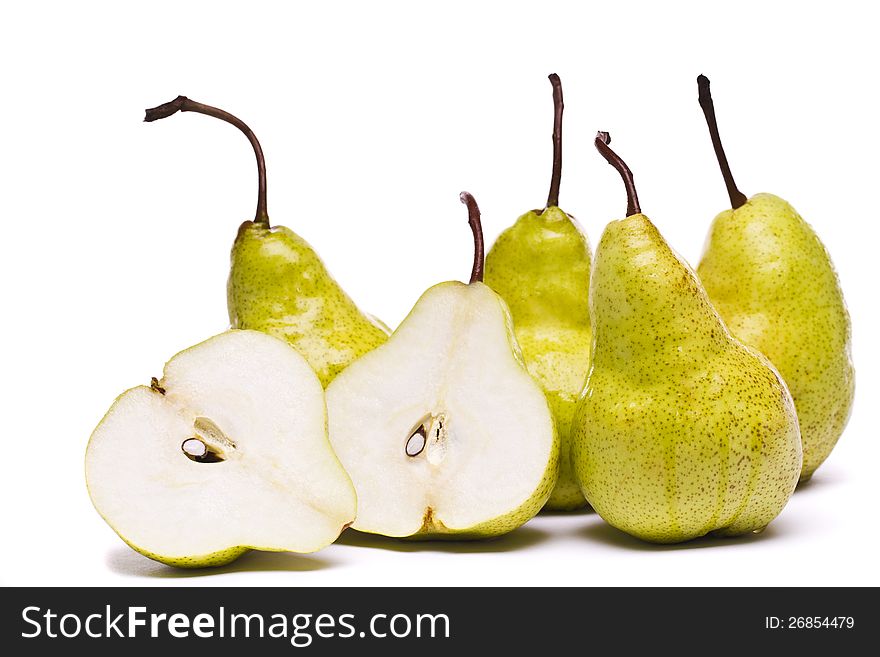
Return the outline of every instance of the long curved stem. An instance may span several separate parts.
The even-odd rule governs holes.
[[[551,182],[547,202],[547,207],[553,207],[558,206],[562,166],[562,120],[564,107],[561,81],[558,75],[554,73],[548,76],[553,89],[554,117],[554,124],[552,136],[553,150],[553,160]]]
[[[697,77],[699,95],[698,99],[707,123],[716,158],[719,164],[733,210],[745,204],[748,199],[736,186],[720,137],[710,87],[710,80],[702,74]]]
[[[467,206],[468,214],[468,221],[473,233],[474,245],[474,259],[469,283],[479,282],[483,282],[483,276],[485,260],[484,253],[484,241],[481,222],[480,210],[474,198],[470,193],[464,191],[460,193],[460,201]]]
[[[641,211],[635,186],[632,172],[619,155],[611,149],[609,145],[611,141],[610,134],[607,132],[599,131],[595,139],[594,143],[597,149],[610,165],[617,170],[623,180],[627,195],[627,212],[626,216],[630,216],[641,213]]]
[[[178,96],[176,99],[153,108],[146,109],[144,122],[150,122],[169,117],[177,112],[194,112],[207,115],[222,120],[235,126],[248,138],[255,152],[258,170],[258,199],[254,222],[269,225],[267,206],[266,173],[265,160],[261,146],[253,131],[242,121],[233,115],[223,110],[191,100],[184,96]]]

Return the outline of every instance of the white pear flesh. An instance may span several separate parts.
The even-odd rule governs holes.
[[[354,529],[396,537],[416,536],[458,538],[480,538],[508,532],[532,517],[545,502],[555,481],[558,463],[556,430],[544,393],[526,370],[513,333],[509,312],[500,297],[484,284],[448,282],[430,288],[388,341],[348,366],[327,388],[331,443],[358,490],[359,509]]]
[[[302,356],[285,342],[256,331],[232,329],[175,355],[166,365],[162,380],[152,387],[140,386],[121,394],[92,435],[86,453],[86,481],[93,504],[105,520],[129,545],[147,556],[172,565],[189,567],[227,564],[248,549],[276,551],[311,552],[331,544],[356,515],[356,497],[352,483],[337,459],[327,437],[325,396],[317,376]]]

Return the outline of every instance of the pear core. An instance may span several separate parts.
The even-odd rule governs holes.
[[[196,417],[193,423],[195,435],[182,443],[181,448],[186,457],[200,463],[218,463],[226,460],[228,453],[235,451],[235,445],[211,419],[203,417]]]
[[[405,450],[408,457],[420,456],[427,448],[426,460],[433,465],[438,465],[442,462],[445,455],[448,431],[445,425],[447,421],[445,413],[427,414],[421,419],[407,441]]]

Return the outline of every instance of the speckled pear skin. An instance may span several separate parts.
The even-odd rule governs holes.
[[[721,212],[713,222],[698,273],[712,301],[734,335],[765,354],[776,366],[790,389],[796,406],[803,440],[804,459],[801,480],[807,480],[829,455],[846,426],[853,405],[855,379],[851,353],[851,324],[841,288],[829,254],[813,230],[785,200],[771,194],[762,193],[754,196],[740,208]]]
[[[569,427],[589,368],[590,334],[588,299],[591,259],[590,247],[587,238],[574,219],[557,207],[552,206],[542,211],[531,211],[523,215],[498,237],[486,259],[485,282],[505,300],[513,317],[515,333],[530,373],[544,389],[555,420],[560,440],[559,477],[544,509],[566,511],[584,507],[586,502],[571,468]]]
[[[331,276],[317,254],[308,243],[288,228],[281,226],[269,228],[263,224],[247,221],[242,224],[232,249],[230,275],[228,281],[228,309],[232,328],[259,330],[285,340],[303,355],[316,372],[324,388],[351,362],[385,342],[388,336],[388,328],[362,312]]]
[[[796,487],[802,460],[801,442],[794,403],[781,377],[765,357],[735,339],[728,331],[691,268],[673,252],[650,221],[642,214],[608,224],[596,252],[590,290],[590,305],[593,334],[591,370],[572,425],[574,471],[588,500],[608,523],[636,537],[656,543],[676,543],[709,534],[734,535],[761,530],[779,514]]]
[[[199,555],[190,557],[170,558],[147,551],[131,543],[123,538],[123,541],[133,549],[143,555],[151,559],[167,565],[179,568],[193,568],[219,567],[229,564],[251,549],[246,547],[233,547],[225,550],[203,555]]]
[[[207,554],[175,558],[166,557],[141,548],[128,541],[120,536],[127,545],[144,556],[161,563],[178,568],[194,569],[216,567],[227,565],[246,553],[252,550],[267,552],[286,552],[280,549],[254,546],[238,546]]]

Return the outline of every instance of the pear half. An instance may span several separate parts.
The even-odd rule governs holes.
[[[356,514],[356,496],[351,482],[336,457],[327,438],[325,405],[322,386],[305,359],[283,341],[253,330],[230,330],[177,354],[167,363],[162,380],[128,390],[118,397],[91,437],[86,451],[86,481],[94,507],[127,544],[146,556],[167,564],[182,567],[214,566],[229,563],[249,549],[276,551],[311,552],[331,544]]]
[[[386,344],[361,357],[335,378],[327,390],[331,443],[358,490],[359,509],[354,529],[396,537],[481,538],[509,532],[536,514],[549,497],[557,476],[558,446],[554,423],[545,394],[525,368],[505,302],[482,282],[482,242],[480,233],[472,283],[445,282],[426,291]],[[473,216],[478,211],[470,196],[462,194]]]

